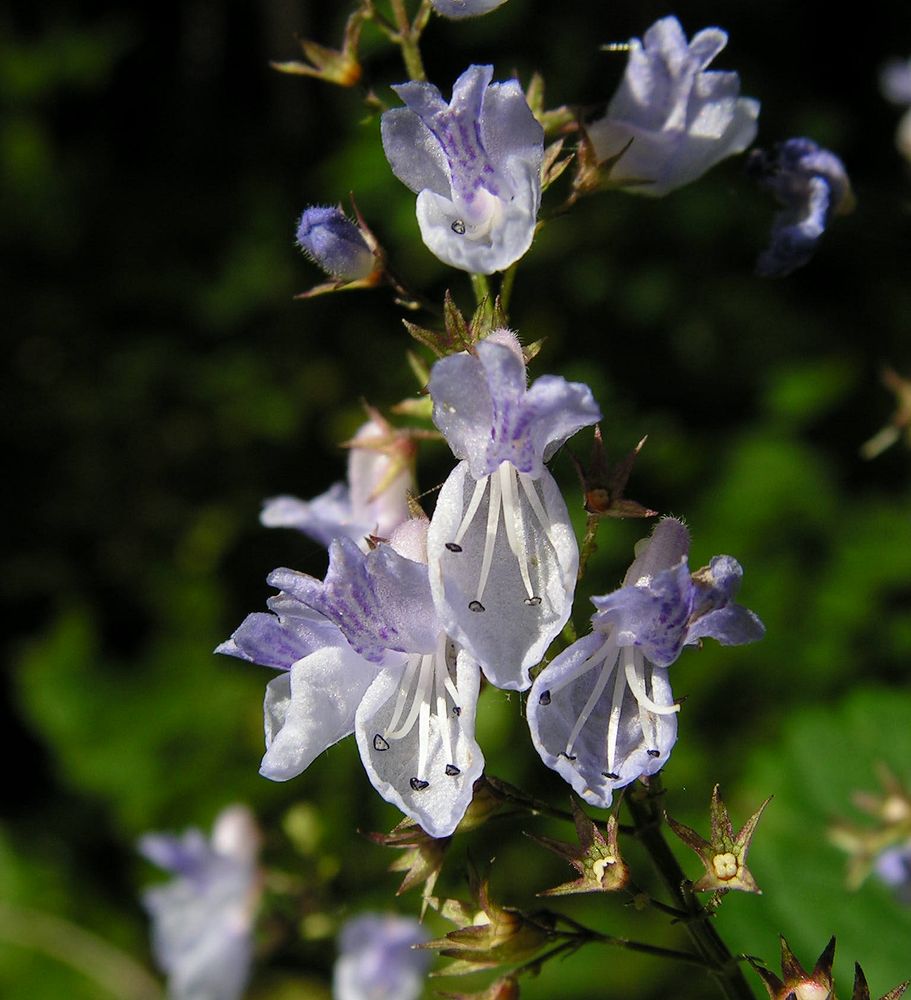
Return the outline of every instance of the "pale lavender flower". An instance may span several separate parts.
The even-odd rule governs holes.
[[[333,972],[333,1000],[416,1000],[420,996],[431,960],[430,952],[413,948],[430,937],[417,920],[388,914],[364,914],[346,922],[339,935],[339,955]]]
[[[338,207],[322,206],[309,206],[297,221],[296,242],[303,251],[330,276],[346,282],[365,278],[373,271],[375,264],[374,256],[357,226]]]
[[[594,630],[559,654],[537,677],[527,700],[527,716],[533,742],[544,763],[559,773],[589,804],[609,808],[613,792],[642,776],[652,775],[665,765],[676,739],[678,706],[674,703],[666,669],[677,659],[683,647],[709,636],[728,646],[754,641],[763,636],[764,626],[752,612],[732,602],[742,576],[740,565],[729,556],[716,556],[707,567],[691,575],[687,563],[689,536],[682,523],[670,517],[661,521],[649,539],[637,545],[636,556],[619,591],[592,600],[598,610],[592,618]]]
[[[763,277],[784,277],[806,264],[811,258],[833,215],[850,211],[853,206],[853,195],[844,166],[838,157],[809,139],[800,137],[778,144],[771,150],[753,150],[747,162],[747,169],[757,180],[762,188],[772,193],[782,207],[773,220],[770,246],[757,259],[756,273]]]
[[[283,592],[269,602],[273,615],[251,615],[218,651],[284,670],[268,685],[265,701],[266,752],[260,772],[275,780],[286,780],[302,772],[325,749],[354,732],[365,771],[379,793],[437,838],[452,834],[471,801],[474,782],[483,770],[483,756],[473,734],[480,677],[477,661],[448,637],[432,603],[426,560],[426,521],[411,521],[399,527],[389,541],[364,554],[351,539],[341,537],[330,545],[330,566],[324,582],[286,568],[273,571],[268,581]]]
[[[885,64],[880,73],[880,88],[884,97],[891,102],[907,108],[896,129],[895,140],[897,148],[904,157],[911,162],[911,60],[892,59]]]
[[[600,412],[588,386],[545,375],[528,388],[522,350],[514,333],[500,329],[476,345],[474,356],[464,353],[443,357],[433,366],[429,384],[434,421],[461,462],[449,476],[438,497],[428,536],[431,587],[438,611],[448,633],[473,652],[489,680],[498,687],[523,690],[531,684],[528,669],[539,662],[552,639],[560,632],[570,614],[579,554],[566,506],[555,481],[544,465],[569,436],[600,419]]]
[[[880,879],[893,890],[900,902],[911,905],[911,840],[907,843],[889,848],[881,852],[874,863],[874,870]]]
[[[393,443],[394,432],[372,419],[360,427],[352,441],[348,458],[348,482],[335,484],[325,493],[307,502],[292,496],[277,496],[266,501],[260,516],[261,523],[268,527],[287,527],[296,529],[328,547],[333,539],[344,536],[354,539],[365,548],[367,536],[389,537],[394,528],[409,518],[407,495],[413,485],[409,457]]]
[[[543,129],[536,121],[516,80],[491,85],[493,67],[472,65],[455,82],[451,101],[447,104],[436,87],[426,82],[409,82],[393,88],[406,105],[382,114],[382,144],[394,174],[417,195],[417,218],[424,243],[441,261],[468,272],[488,274],[505,269],[526,253],[533,239],[541,193],[540,171],[543,155]]]
[[[242,995],[251,971],[253,922],[261,891],[256,860],[260,838],[253,818],[246,806],[230,806],[216,818],[210,840],[197,829],[190,829],[180,836],[158,833],[145,834],[138,843],[139,850],[147,859],[176,876],[171,882],[145,890],[142,900],[151,917],[153,950],[158,965],[167,974],[169,996],[174,1000],[236,1000]]]
[[[625,75],[603,118],[585,127],[599,163],[623,153],[611,176],[626,189],[645,195],[660,196],[697,179],[720,160],[745,150],[756,136],[759,102],[739,96],[740,84],[737,72],[710,71],[706,68],[727,43],[727,34],[719,28],[705,28],[688,41],[677,18],[670,16],[660,19],[646,31],[642,40],[632,38]]]
[[[507,0],[431,0],[433,6],[438,14],[451,19],[461,19],[483,15],[503,5]]]

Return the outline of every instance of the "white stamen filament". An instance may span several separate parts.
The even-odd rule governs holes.
[[[413,654],[408,657],[407,663],[399,689],[395,706],[390,722],[387,727],[387,731],[393,731],[400,719],[405,705],[408,693],[414,679],[414,675],[421,663],[421,654]]]
[[[550,521],[545,511],[540,498],[536,490],[532,477],[526,473],[518,472],[519,483],[520,482],[532,508],[548,538],[550,541]]]
[[[644,706],[649,711],[658,715],[670,715],[680,711],[680,705],[676,704],[668,705],[659,705],[650,698],[646,692],[644,672],[644,663],[640,661],[638,668],[632,647],[625,647],[624,652],[624,666],[627,682],[633,694],[640,706]]]
[[[477,511],[486,490],[490,477],[488,476],[477,481],[475,487],[474,491],[454,540],[455,544],[460,544]]]
[[[485,545],[476,596],[478,603],[482,599],[492,562],[498,525],[501,502],[501,486],[499,477],[492,475],[488,477],[490,481],[490,493],[486,532]]]
[[[617,668],[615,679],[609,720],[606,751],[607,765],[606,772],[614,773],[614,760],[616,753],[621,713],[625,692],[625,677],[624,670]]]
[[[640,724],[647,749],[657,749],[657,727],[655,714],[647,710],[642,703],[638,702]],[[637,673],[641,673],[643,684],[643,690],[648,694],[649,671],[647,663],[638,649],[633,652]]]
[[[421,700],[419,712],[419,742],[417,772],[416,777],[421,779],[426,772],[427,758],[427,752],[429,743],[430,703],[430,690],[426,690],[425,697]],[[434,679],[431,674],[430,683]],[[431,656],[431,666],[434,661]]]
[[[411,731],[425,702],[429,704],[429,700],[433,678],[433,654],[425,654],[420,657],[420,671],[411,707],[405,722],[397,729],[393,729],[391,725],[385,736],[387,740],[394,740],[402,738]],[[407,690],[403,683],[402,689]]]
[[[575,723],[568,740],[565,752],[568,756],[572,754],[573,746],[581,731],[589,719],[590,715],[601,696],[616,666],[616,655],[609,662],[605,659],[600,673],[584,706]],[[604,649],[610,643],[605,643]]]
[[[594,653],[576,666],[557,682],[547,689],[552,697],[565,687],[572,683],[602,660],[613,663],[616,657],[616,643],[611,635],[598,648]]]
[[[455,763],[451,734],[450,721],[446,698],[446,682],[449,678],[445,655],[446,638],[442,635],[435,658],[436,711],[440,726],[442,739],[449,763]]]
[[[499,466],[499,477],[501,485],[504,522],[509,545],[518,563],[523,582],[528,598],[535,597],[530,578],[526,555],[525,536],[520,507],[515,494],[515,476],[519,474],[511,464],[504,462]]]

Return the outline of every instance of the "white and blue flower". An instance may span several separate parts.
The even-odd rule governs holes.
[[[715,557],[708,566],[691,575],[687,563],[690,536],[681,522],[670,517],[661,521],[649,539],[637,545],[637,554],[620,589],[592,600],[598,610],[592,618],[593,631],[560,653],[536,678],[527,702],[527,716],[533,742],[544,763],[560,774],[590,805],[609,808],[613,791],[664,767],[676,739],[678,705],[674,704],[667,671],[685,646],[709,636],[728,646],[754,641],[763,636],[764,627],[754,613],[732,602],[743,572],[737,562],[729,556]]]
[[[473,273],[490,274],[507,268],[526,253],[533,239],[541,195],[540,173],[543,156],[543,130],[531,112],[518,81],[492,84],[493,67],[472,65],[455,82],[451,100],[447,105],[435,85],[412,81],[393,88],[407,107],[388,110],[382,117],[382,142],[394,174],[418,196],[416,212],[424,244],[444,263]]]
[[[462,353],[445,357],[434,364],[429,384],[434,420],[460,462],[442,487],[427,537],[432,594],[447,632],[471,651],[492,683],[501,688],[524,690],[530,686],[529,668],[534,667],[569,618],[578,564],[578,549],[567,510],[556,483],[544,464],[572,433],[599,420],[601,415],[588,386],[545,375],[527,387],[525,363],[516,335],[502,329],[476,344],[475,354]]]

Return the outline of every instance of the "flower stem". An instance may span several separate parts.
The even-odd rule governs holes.
[[[596,549],[596,538],[601,518],[599,514],[590,513],[587,519],[585,536],[580,550],[579,565],[577,576],[577,583],[581,582],[586,571],[588,559]]]
[[[479,308],[484,303],[490,304],[490,289],[487,275],[482,274],[470,273],[472,288],[475,296],[476,304]]]
[[[162,1000],[163,994],[157,982],[142,966],[128,955],[96,935],[61,917],[35,910],[16,906],[3,902],[0,906],[0,941],[44,954],[72,968],[92,982],[106,995],[124,1000]]]
[[[390,0],[397,27],[397,39],[410,81],[426,81],[426,76],[420,51],[419,43],[421,32],[427,21],[427,15],[424,9],[429,5],[424,2],[413,24],[409,19],[404,0]]]
[[[710,915],[703,907],[691,889],[690,884],[662,833],[663,811],[660,804],[661,788],[660,776],[655,776],[625,797],[634,822],[637,837],[649,855],[676,906],[688,916],[682,921],[686,930],[724,996],[729,1000],[755,1000],[755,995],[744,977],[738,962],[719,935]]]

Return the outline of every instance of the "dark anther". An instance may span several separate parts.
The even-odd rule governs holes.
[[[455,553],[459,553],[463,551],[461,546],[454,542],[445,542],[445,548],[449,551]]]
[[[410,786],[415,791],[420,791],[427,788],[429,786],[429,782],[413,776],[410,780]]]
[[[471,611],[480,613],[486,610],[484,606],[479,600],[474,600],[469,603],[468,607]]]
[[[603,776],[610,779],[615,780],[619,779],[619,774],[614,772],[602,772]]]
[[[454,233],[458,235],[464,235],[466,231],[466,227],[464,222],[460,219],[455,219],[451,224],[451,228]]]
[[[647,749],[647,755],[651,757],[656,758],[660,756],[660,751],[656,749]]]
[[[573,761],[577,760],[576,755],[572,755],[563,751],[558,754],[564,757],[569,761]]]
[[[461,773],[460,768],[452,764],[447,764],[445,768],[445,774],[449,776],[456,776]]]
[[[386,751],[390,749],[390,744],[384,737],[379,734],[375,734],[373,741],[373,746],[376,751]]]
[[[531,607],[539,606],[542,602],[542,598],[539,596],[533,596],[525,599],[524,604]]]
[[[453,709],[453,713],[456,717],[461,715],[461,710],[460,706],[454,706]]]
[[[549,705],[551,702],[551,694],[550,690],[546,690],[540,695],[539,700],[539,705]]]

